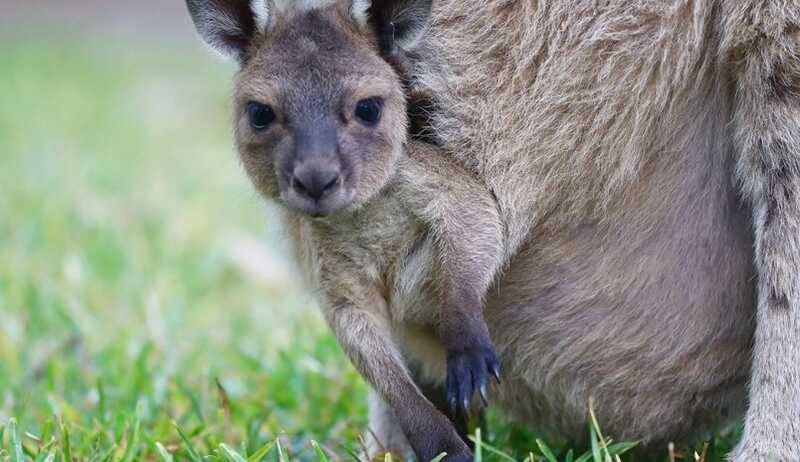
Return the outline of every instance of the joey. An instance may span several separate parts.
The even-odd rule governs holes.
[[[409,371],[407,344],[396,342],[397,333],[417,329],[437,339],[441,366],[448,376],[439,383],[454,422],[465,418],[477,397],[486,404],[490,379],[500,377],[500,365],[482,313],[483,298],[497,274],[503,252],[503,230],[492,193],[468,171],[442,155],[436,146],[409,139],[406,96],[403,76],[406,55],[419,41],[430,6],[402,1],[370,3],[358,0],[303,2],[246,2],[227,0],[187,0],[188,8],[202,37],[216,49],[235,58],[240,65],[234,89],[234,134],[242,163],[257,190],[267,199],[282,205],[291,238],[319,294],[323,314],[354,365],[388,405],[418,457],[427,461],[446,451],[450,460],[471,460],[470,451],[450,420],[425,397]]]

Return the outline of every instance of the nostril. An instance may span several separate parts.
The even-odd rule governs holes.
[[[340,180],[340,176],[337,174],[323,187],[323,192],[327,192],[334,189],[338,186]]]
[[[307,189],[300,179],[298,179],[296,175],[291,178],[291,186],[299,193],[305,195],[307,195]]]

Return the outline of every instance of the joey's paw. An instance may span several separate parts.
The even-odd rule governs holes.
[[[478,392],[484,406],[488,405],[487,389],[491,376],[500,383],[500,373],[499,364],[492,345],[479,345],[471,348],[448,351],[447,358],[446,399],[453,417],[459,412],[467,416],[474,392]]]

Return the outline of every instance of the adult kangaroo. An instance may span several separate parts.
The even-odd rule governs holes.
[[[800,461],[800,1],[626,1],[435,0],[413,73],[413,86],[427,96],[432,135],[454,156],[486,182],[495,193],[507,231],[508,267],[488,298],[485,313],[508,379],[500,388],[499,405],[527,423],[578,437],[584,430],[590,398],[603,425],[616,438],[635,438],[652,447],[686,439],[747,413],[744,437],[731,461]],[[432,2],[408,0],[405,5]]]

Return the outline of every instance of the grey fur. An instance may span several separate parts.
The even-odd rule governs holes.
[[[733,461],[800,461],[800,91],[800,2],[745,2],[739,5],[725,5],[725,21],[723,52],[731,56],[736,90],[733,118],[735,153],[738,160],[736,174],[744,197],[752,209],[755,240],[755,262],[758,273],[757,324],[755,337],[752,375],[750,379],[750,401],[746,419],[744,439],[732,456]]]
[[[579,438],[590,398],[594,398],[601,421],[615,438],[633,438],[660,449],[668,440],[683,442],[745,413],[747,379],[751,382],[745,434],[733,461],[800,461],[800,179],[800,101],[797,94],[800,4],[795,0],[719,2],[629,0],[532,2],[519,0],[438,0],[415,74],[418,89],[434,99],[433,131],[445,148],[489,185],[497,195],[508,234],[509,268],[489,299],[485,312],[506,371],[517,383],[502,386],[503,405],[526,422]]]
[[[436,0],[428,28],[409,64],[415,91],[431,99],[432,132],[450,156],[476,175],[496,196],[505,233],[504,272],[489,291],[484,312],[507,378],[497,390],[498,406],[532,427],[580,440],[584,433],[590,399],[606,431],[616,439],[640,439],[648,448],[661,449],[669,440],[681,444],[746,414],[745,434],[731,461],[800,461],[800,114],[798,61],[800,6],[796,0],[687,1],[625,0],[594,1]],[[442,433],[404,413],[437,416],[413,382],[443,383],[445,355],[427,316],[437,301],[428,285],[436,248],[432,241],[411,246],[384,290],[360,296],[379,311],[327,310],[327,316],[345,348],[377,390],[394,390],[384,397],[395,411],[398,398],[409,405],[398,413],[373,400],[372,425],[378,439],[402,446],[397,427],[411,439],[428,432],[444,435],[439,447],[458,447],[451,433]],[[329,245],[302,246],[308,269],[318,280],[332,274],[358,274],[371,266],[323,263]],[[290,218],[297,245],[332,235]],[[407,214],[387,209],[385,224],[373,232],[408,229]],[[370,231],[370,226],[354,224],[347,237]],[[449,425],[437,417],[434,428]],[[412,378],[405,364],[420,372]],[[330,287],[348,286],[337,280]]]

